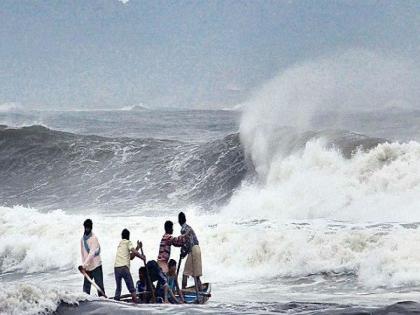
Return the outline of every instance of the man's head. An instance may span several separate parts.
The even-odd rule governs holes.
[[[146,268],[144,267],[140,267],[139,270],[139,278],[141,282],[145,282],[144,281],[146,278]]]
[[[89,235],[90,234],[92,230],[93,224],[91,219],[86,219],[83,224],[84,228],[84,233],[85,235]]]
[[[130,233],[128,229],[125,229],[123,230],[121,236],[122,234],[122,239],[129,240],[130,238]]]
[[[168,265],[169,273],[174,274],[176,272],[176,268],[177,264],[175,260],[174,259],[170,259],[168,263]]]
[[[173,222],[171,221],[166,221],[164,225],[165,231],[165,233],[169,234],[173,234]]]
[[[181,226],[186,223],[186,218],[184,213],[182,212],[181,211],[178,215],[178,221]]]

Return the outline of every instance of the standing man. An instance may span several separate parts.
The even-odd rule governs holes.
[[[171,246],[182,247],[188,240],[188,236],[187,234],[176,237],[173,236],[173,221],[166,221],[164,225],[165,233],[162,237],[160,244],[157,262],[159,266],[165,274],[168,273],[168,264],[171,252]]]
[[[133,303],[137,303],[136,290],[134,284],[133,279],[130,272],[130,261],[136,257],[138,257],[144,261],[146,260],[145,256],[144,256],[138,252],[139,248],[141,247],[141,243],[137,240],[137,246],[135,249],[130,239],[130,233],[128,229],[124,229],[121,235],[122,239],[118,245],[114,267],[114,271],[116,283],[115,300],[119,300],[121,295],[121,288],[122,278],[125,281],[127,288],[130,293],[132,297]]]
[[[105,293],[103,282],[103,278],[102,263],[101,259],[100,252],[101,251],[99,242],[95,234],[92,233],[93,224],[91,219],[86,219],[83,224],[84,228],[84,234],[81,240],[81,252],[82,264],[83,268],[86,272],[95,282],[102,290]],[[84,293],[90,294],[91,284],[86,278],[84,278],[83,289]],[[97,295],[101,296],[103,295],[99,290]]]
[[[194,231],[190,226],[186,224],[186,218],[184,213],[180,212],[178,216],[178,221],[181,227],[181,235],[187,235],[188,240],[181,248],[181,257],[183,258],[188,255],[184,268],[182,284],[182,288],[186,289],[188,276],[192,276],[194,278],[196,290],[198,291],[202,291],[202,286],[200,278],[202,275],[202,270],[201,251],[199,246],[199,242],[196,235]]]

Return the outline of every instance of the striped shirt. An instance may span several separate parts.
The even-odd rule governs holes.
[[[182,235],[177,237],[175,237],[168,233],[164,234],[161,240],[159,249],[158,260],[159,261],[164,263],[167,264],[169,260],[171,251],[171,246],[180,247],[184,245],[187,240],[188,240],[186,236]]]

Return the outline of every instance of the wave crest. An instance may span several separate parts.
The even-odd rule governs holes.
[[[238,135],[234,134],[221,139],[202,144],[194,144],[171,140],[116,138],[108,138],[96,136],[85,136],[51,130],[41,126],[33,126],[17,129],[0,129],[0,174],[9,180],[0,182],[0,197],[5,205],[28,204],[35,207],[50,209],[85,209],[91,207],[114,210],[127,209],[151,208],[156,209],[158,205],[171,206],[183,206],[193,203],[209,207],[226,201],[247,173],[247,169]]]

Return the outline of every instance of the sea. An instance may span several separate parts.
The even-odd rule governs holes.
[[[302,124],[273,119],[256,119],[260,113],[244,109],[224,110],[125,109],[121,110],[37,111],[11,108],[0,113],[0,314],[154,314],[166,312],[176,314],[418,314],[420,310],[420,187],[420,111],[394,108],[357,111],[329,110],[316,112]],[[113,297],[115,288],[113,264],[122,229],[130,229],[132,241],[142,240],[147,260],[156,259],[166,219],[174,222],[175,236],[181,231],[176,218],[181,210],[185,213],[200,242],[203,264],[203,281],[212,284],[212,296],[206,305],[136,305],[97,298],[95,290],[89,297],[82,292],[83,278],[76,268],[81,263],[80,248],[84,219],[92,219],[94,232],[100,241],[106,294]],[[141,260],[132,260],[131,272],[136,282]],[[179,249],[172,248],[172,258],[179,260]]]

